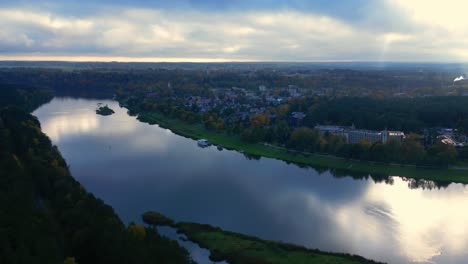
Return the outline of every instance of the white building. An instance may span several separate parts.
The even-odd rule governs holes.
[[[370,143],[374,143],[378,142],[387,143],[391,139],[402,142],[405,137],[404,133],[400,131],[387,131],[389,130],[377,131],[369,130],[355,129],[354,126],[350,127],[336,126],[326,126],[318,125],[314,128],[318,129],[321,134],[329,133],[335,135],[341,136],[345,138],[348,143],[358,143],[364,140],[368,140]]]

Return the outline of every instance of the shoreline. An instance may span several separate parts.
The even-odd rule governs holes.
[[[174,133],[182,136],[194,139],[206,139],[214,144],[221,145],[225,148],[243,152],[244,154],[281,160],[285,162],[297,164],[297,165],[317,167],[332,170],[338,170],[346,173],[363,174],[362,177],[371,176],[376,176],[383,177],[381,175],[405,177],[417,179],[431,180],[440,183],[457,183],[468,184],[468,173],[464,167],[445,168],[436,168],[418,167],[414,165],[394,164],[389,164],[366,161],[351,160],[339,157],[309,153],[307,154],[261,143],[247,143],[242,141],[239,136],[207,130],[200,124],[190,124],[174,118],[170,118],[166,117],[162,114],[154,112],[145,112],[143,113],[134,113],[139,121],[152,125],[156,124],[163,128],[169,129]],[[126,108],[131,112],[131,108]]]
[[[174,224],[178,234],[184,234],[188,240],[196,244],[200,247],[210,251],[210,260],[215,261],[227,261],[232,264],[257,263],[306,263],[310,264],[327,263],[357,264],[361,263],[372,264],[382,263],[362,257],[362,256],[345,253],[340,253],[324,251],[317,249],[311,249],[306,247],[284,242],[267,240],[234,232],[224,230],[210,225],[187,222],[181,222]]]

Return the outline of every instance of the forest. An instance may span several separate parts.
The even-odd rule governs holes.
[[[6,85],[0,85],[1,102],[0,113],[0,263],[174,263],[193,263],[187,251],[181,247],[174,241],[159,235],[154,228],[146,228],[137,224],[124,225],[111,207],[89,193],[71,176],[65,161],[46,135],[42,134],[39,121],[28,112],[50,99],[50,93],[39,89]],[[2,100],[8,98],[16,100]]]
[[[328,90],[330,96],[340,96],[385,98],[397,96],[410,97],[454,95],[460,95],[468,91],[468,85],[464,83],[453,84],[453,77],[461,75],[461,69],[454,67],[447,69],[442,65],[437,67],[400,65],[388,68],[366,67],[343,68],[343,66],[324,65],[238,64],[156,64],[94,63],[54,64],[50,63],[36,67],[11,67],[7,65],[0,67],[0,83],[13,83],[25,85],[33,84],[54,89],[57,95],[73,95],[88,96],[92,93],[94,97],[110,95],[118,88],[140,87],[149,88],[157,86],[166,86],[169,81],[175,86],[191,89],[202,89],[206,90],[221,88],[240,87],[256,90],[260,84],[269,87],[283,87],[292,85],[314,91]]]
[[[313,98],[302,100],[296,100],[291,105],[292,110],[297,111],[305,111],[307,115],[304,121],[304,125],[312,127],[318,124],[329,124],[349,126],[353,124],[359,128],[378,130],[382,130],[386,128],[390,130],[400,130],[409,133],[409,132],[420,133],[427,128],[439,127],[458,128],[459,130],[468,132],[468,97],[445,96],[443,97],[411,98],[396,98],[380,99],[351,97],[320,99],[321,98]]]

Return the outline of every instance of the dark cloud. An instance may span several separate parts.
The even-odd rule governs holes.
[[[385,7],[385,1],[379,0],[338,0],[334,1],[322,0],[182,0],[160,1],[141,0],[137,1],[127,0],[104,0],[96,1],[92,0],[70,1],[52,1],[48,0],[39,2],[32,0],[21,0],[17,1],[9,0],[4,0],[0,2],[0,7],[5,7],[16,6],[45,8],[62,14],[73,15],[82,15],[105,10],[112,7],[131,8],[140,8],[161,9],[178,10],[182,12],[186,9],[214,12],[237,11],[275,11],[287,9],[303,12],[309,12],[338,18],[352,22],[363,20],[367,15],[366,13],[369,6],[379,6],[379,14],[387,10]]]

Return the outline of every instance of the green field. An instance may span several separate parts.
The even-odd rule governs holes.
[[[191,223],[177,223],[178,232],[186,235],[188,239],[198,244],[202,247],[210,250],[211,254],[210,258],[215,261],[227,260],[230,264],[257,264],[266,263],[285,264],[290,263],[313,264],[347,264],[370,263],[377,263],[358,256],[354,256],[346,254],[329,253],[316,250],[311,250],[299,246],[278,242],[268,241],[231,232],[226,231],[207,225]]]
[[[443,183],[455,182],[458,183],[468,183],[468,170],[462,169],[448,169],[422,168],[411,165],[386,164],[380,163],[350,160],[332,156],[298,153],[258,143],[254,144],[242,141],[239,136],[235,136],[208,130],[204,128],[202,124],[191,124],[175,119],[165,117],[160,113],[141,113],[138,120],[152,124],[156,124],[169,129],[175,133],[184,136],[196,139],[204,138],[208,140],[212,143],[222,145],[227,148],[242,151],[247,154],[272,158],[303,165],[309,165],[315,167],[332,169],[342,173],[360,174],[362,176],[366,176],[370,175],[375,176],[398,176],[421,179],[431,180]]]

